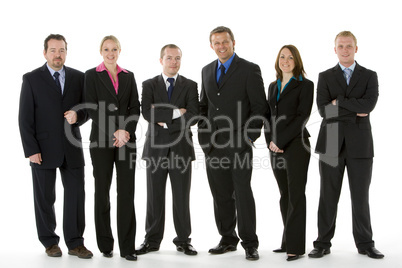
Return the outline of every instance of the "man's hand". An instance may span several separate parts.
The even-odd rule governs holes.
[[[335,99],[333,100],[332,101],[332,105],[334,105],[334,107],[337,103],[337,100]]]
[[[71,110],[64,112],[64,117],[70,125],[73,124],[75,124],[77,121],[77,113],[75,111]]]
[[[273,152],[278,153],[284,153],[284,151],[280,149],[271,141],[269,145],[269,149]]]
[[[186,113],[186,109],[182,108],[179,109],[181,114],[182,115]]]
[[[42,160],[41,155],[41,153],[39,153],[29,156],[29,158],[30,162],[40,165],[41,165]]]
[[[114,137],[116,138],[112,139],[115,141],[113,145],[119,148],[123,146],[128,142],[130,138],[130,134],[127,131],[119,129],[114,133]]]

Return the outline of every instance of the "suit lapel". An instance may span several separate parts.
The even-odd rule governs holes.
[[[291,91],[298,86],[300,82],[295,80],[296,79],[291,79],[290,82],[280,95],[280,97],[278,101],[278,103],[282,99]],[[276,92],[278,92],[278,89],[279,91],[277,84],[276,86]]]
[[[42,67],[41,72],[42,70],[42,78],[44,79],[51,89],[52,92],[56,93],[61,96],[60,90],[59,89],[56,84],[56,83],[46,65],[46,64]]]
[[[121,98],[125,95],[128,90],[128,85],[127,85],[129,80],[128,77],[127,73],[121,71],[118,75],[119,82],[117,98],[119,99],[117,100],[121,100]],[[114,91],[114,86],[113,89]]]
[[[108,91],[112,96],[113,98],[117,99],[117,96],[114,87],[110,78],[106,70],[101,72],[97,72],[98,76]]]
[[[218,59],[210,64],[206,70],[205,78],[206,77],[209,79],[208,84],[209,86],[205,88],[210,88],[214,90],[219,91],[220,88],[218,88],[216,77],[217,77],[216,74],[218,62]]]
[[[156,89],[156,93],[160,96],[164,104],[165,103],[169,103],[168,95],[166,87],[166,84],[164,80],[162,75],[161,75],[158,77]]]
[[[178,75],[174,87],[172,94],[170,103],[173,104],[175,104],[178,99],[184,88],[183,89],[184,83],[182,82],[184,82],[180,75]]]
[[[349,83],[349,86],[347,87],[346,96],[350,96],[349,95],[358,81],[361,75],[361,67],[356,62],[356,65],[353,73]]]
[[[236,54],[225,75],[219,87],[220,90],[224,85],[226,82],[235,71],[237,69],[238,63],[238,58],[237,54]],[[215,79],[216,77],[216,70],[215,72]]]
[[[275,105],[277,102],[278,86],[278,85],[276,82],[271,92],[269,92],[270,96],[269,94],[269,101],[270,105],[276,106]]]
[[[345,93],[348,86],[342,70],[338,63],[334,68],[333,70],[335,73],[336,80],[337,80],[340,86],[343,90],[344,94]]]
[[[69,67],[64,66],[65,72],[65,81],[63,93],[63,98],[66,95],[69,89],[70,85],[70,80],[72,79],[69,79],[70,71],[68,68]]]

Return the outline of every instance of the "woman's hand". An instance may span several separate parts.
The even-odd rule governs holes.
[[[130,138],[130,134],[127,131],[119,129],[114,134],[114,143],[113,145],[119,148],[123,146],[128,142]]]
[[[271,141],[269,145],[269,149],[273,152],[278,153],[284,153],[284,151],[280,149]]]

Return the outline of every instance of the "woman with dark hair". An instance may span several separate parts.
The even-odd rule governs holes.
[[[135,134],[140,108],[136,83],[133,73],[124,69],[116,64],[121,50],[119,41],[113,36],[105,36],[101,42],[100,53],[103,58],[103,62],[95,68],[88,70],[85,74],[85,95],[88,106],[88,112],[92,120],[92,128],[90,136],[90,151],[95,181],[95,224],[98,247],[105,257],[112,257],[114,240],[110,223],[110,199],[109,195],[114,164],[116,167],[117,203],[117,228],[120,252],[121,257],[131,260],[136,260],[135,247],[136,220],[134,206],[134,182],[136,153]]]
[[[287,252],[289,261],[295,260],[305,253],[306,206],[305,188],[307,180],[308,167],[311,155],[310,151],[309,134],[305,126],[311,113],[313,101],[313,82],[305,78],[305,72],[299,52],[294,45],[286,45],[281,48],[278,54],[275,65],[277,80],[271,83],[268,90],[268,98],[269,110],[267,116],[269,125],[265,135],[267,144],[270,151],[271,166],[279,187],[280,195],[280,206],[284,227],[281,247],[273,252]]]

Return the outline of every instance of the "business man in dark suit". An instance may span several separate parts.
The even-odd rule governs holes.
[[[19,117],[20,131],[25,157],[29,158],[32,169],[34,193],[34,201],[36,222],[39,239],[46,249],[47,255],[51,257],[60,257],[62,253],[59,247],[59,236],[55,233],[56,219],[54,210],[56,169],[59,168],[64,188],[64,202],[63,225],[64,238],[70,254],[83,258],[90,258],[94,255],[85,248],[83,234],[85,227],[85,209],[84,204],[85,200],[84,183],[84,160],[79,126],[87,121],[86,113],[80,108],[75,106],[80,104],[83,100],[83,92],[84,74],[74,69],[64,66],[67,53],[67,44],[65,38],[61,35],[51,34],[45,40],[43,53],[47,61],[45,65],[24,75],[20,98]]]
[[[330,253],[331,240],[334,236],[338,202],[341,190],[344,171],[347,168],[351,196],[354,240],[359,253],[366,254],[372,258],[381,258],[385,256],[374,247],[370,218],[369,201],[369,187],[371,182],[373,158],[374,154],[370,120],[370,114],[375,107],[378,97],[378,82],[376,73],[357,64],[354,58],[357,49],[357,41],[354,35],[347,30],[337,35],[335,41],[335,51],[340,62],[335,67],[320,73],[317,88],[317,104],[320,114],[323,118],[317,142],[316,151],[320,156],[320,166],[321,186],[318,213],[318,237],[314,244],[314,249],[308,256],[318,258]]]
[[[167,175],[169,174],[172,188],[173,208],[173,218],[177,236],[173,241],[178,251],[183,252],[187,255],[196,255],[197,251],[193,248],[189,237],[191,233],[190,208],[191,162],[195,159],[195,155],[192,140],[191,126],[196,124],[199,110],[197,83],[178,74],[180,68],[182,55],[181,49],[172,43],[161,48],[160,61],[163,68],[162,74],[143,82],[142,101],[142,114],[149,123],[142,158],[147,161],[147,201],[146,234],[144,243],[137,250],[137,254],[142,254],[158,250],[164,234],[165,208],[165,198]]]
[[[200,97],[200,112],[203,117],[199,122],[199,141],[206,157],[206,168],[209,182],[214,201],[215,218],[219,234],[223,237],[216,247],[209,250],[210,254],[219,254],[236,250],[239,239],[235,230],[237,220],[239,234],[248,260],[255,260],[259,259],[258,250],[258,238],[256,234],[256,226],[255,203],[250,183],[252,171],[252,143],[260,136],[263,119],[267,109],[266,96],[259,66],[237,56],[234,52],[235,40],[232,32],[229,28],[221,26],[214,29],[210,34],[210,45],[219,58],[206,66],[202,69],[202,87]]]

